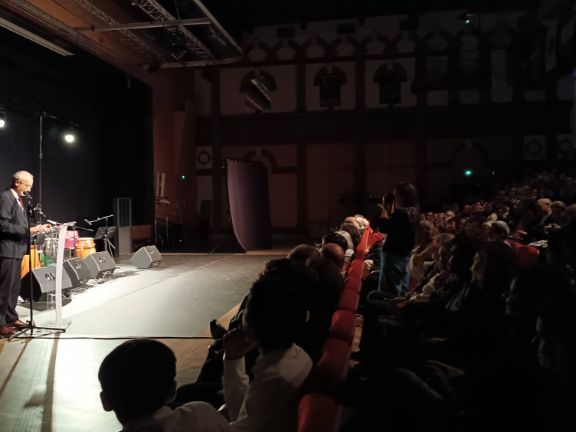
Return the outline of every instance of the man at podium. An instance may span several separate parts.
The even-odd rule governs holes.
[[[18,171],[13,176],[11,186],[0,193],[0,337],[8,337],[14,334],[14,328],[23,328],[28,326],[18,318],[16,307],[20,287],[21,261],[29,247],[29,235],[34,235],[51,229],[51,225],[45,224],[30,227],[28,218],[27,209],[28,201],[25,205],[23,198],[27,201],[31,199],[29,194],[33,185],[33,175],[26,171]]]

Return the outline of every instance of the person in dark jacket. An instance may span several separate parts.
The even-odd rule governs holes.
[[[408,279],[407,266],[411,252],[415,244],[416,230],[420,220],[420,214],[417,189],[409,182],[400,182],[394,187],[393,200],[384,197],[381,209],[381,216],[376,225],[381,232],[387,234],[381,254],[381,269],[379,283],[379,289],[383,291],[385,287],[394,294],[398,296],[404,295],[408,288]]]
[[[39,233],[50,229],[50,224],[40,225],[30,228],[22,197],[30,191],[33,185],[33,176],[27,171],[18,171],[13,176],[11,187],[0,193],[0,337],[9,337],[14,334],[14,328],[24,328],[28,325],[18,319],[16,308],[20,286],[21,259],[27,252],[29,235]]]

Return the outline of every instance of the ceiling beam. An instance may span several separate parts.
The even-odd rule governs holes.
[[[63,56],[72,56],[73,53],[50,41],[20,26],[1,17],[0,18],[0,27],[4,28],[39,45]]]
[[[139,29],[160,28],[165,27],[188,26],[210,25],[211,21],[206,18],[199,18],[197,19],[167,20],[163,21],[152,21],[132,23],[123,24],[101,25],[95,25],[83,27],[75,27],[74,30],[82,32],[90,31],[96,32]]]

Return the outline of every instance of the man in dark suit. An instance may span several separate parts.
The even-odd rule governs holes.
[[[33,183],[33,176],[27,171],[18,171],[13,176],[11,187],[0,193],[0,337],[8,337],[14,334],[14,328],[25,328],[27,325],[19,319],[16,310],[16,306],[19,294],[22,257],[27,253],[29,242],[29,236],[51,229],[49,224],[35,226],[30,228],[26,210],[22,197],[32,189]]]

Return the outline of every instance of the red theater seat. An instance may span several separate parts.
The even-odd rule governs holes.
[[[361,291],[362,283],[362,282],[359,278],[355,277],[347,277],[345,281],[344,288],[344,289],[348,289],[354,291],[358,293]]]
[[[335,432],[339,429],[340,417],[340,406],[331,398],[322,394],[313,393],[305,395],[300,401],[298,409],[298,432]]]
[[[524,245],[519,247],[516,251],[516,256],[519,267],[523,268],[527,268],[532,266],[536,264],[538,260],[539,256],[539,251],[536,247],[529,245]]]
[[[372,232],[368,241],[367,248],[369,250],[371,250],[374,245],[384,240],[384,236],[382,233],[376,232]]]
[[[334,314],[332,318],[331,326],[329,332],[329,337],[336,338],[346,342],[351,345],[354,337],[355,331],[355,317],[354,313],[347,310],[337,310]]]
[[[347,288],[348,282],[343,290],[342,290],[338,307],[339,310],[345,310],[350,312],[355,313],[358,307],[359,301],[359,290],[355,289],[351,289]]]
[[[361,279],[362,278],[363,268],[363,260],[355,259],[351,264],[348,270],[347,275],[348,277],[353,278]]]
[[[340,396],[348,372],[351,350],[349,344],[344,341],[333,338],[329,338],[325,342],[322,348],[322,355],[313,369],[303,388],[303,393],[322,393],[337,398]]]

